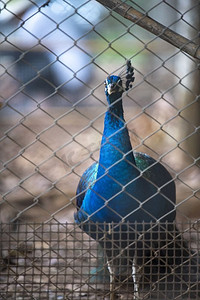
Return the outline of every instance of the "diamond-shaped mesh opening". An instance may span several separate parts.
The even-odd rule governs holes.
[[[200,193],[199,146],[199,64],[199,1],[152,1],[35,0],[23,1],[5,0],[0,2],[0,155],[0,224],[1,228],[0,245],[0,299],[193,299],[200,299],[199,244]],[[108,95],[110,75],[121,76],[124,88],[126,83],[126,61],[130,59],[134,70],[135,81],[122,98],[123,113],[119,96],[115,105],[112,102],[121,83],[116,84],[114,92]]]

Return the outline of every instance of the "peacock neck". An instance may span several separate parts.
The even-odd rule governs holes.
[[[109,104],[108,110],[107,111],[105,115],[104,124],[104,130],[103,134],[102,143],[105,138],[110,139],[117,141],[117,140],[122,133],[124,130],[123,134],[124,134],[126,130],[126,126],[124,118],[124,113],[122,103],[122,95],[110,94],[112,95],[107,95],[107,100]]]
[[[126,170],[126,172],[131,169],[131,173],[134,165],[135,161],[133,154],[129,135],[124,118],[124,114],[122,104],[122,98],[118,97],[116,103],[109,105],[109,109],[106,113],[104,121],[104,130],[101,144],[99,164],[98,177],[105,173],[109,169],[110,174],[115,177],[122,175],[123,171]],[[107,101],[113,103],[113,98],[111,102],[109,98]],[[112,93],[109,97],[114,96]]]
[[[121,120],[121,122],[125,123],[124,117],[124,113],[122,103],[122,99],[121,97],[117,99],[115,103],[110,104],[107,112],[105,116],[105,120],[110,118],[112,120],[110,121],[116,122],[116,118],[117,119]]]

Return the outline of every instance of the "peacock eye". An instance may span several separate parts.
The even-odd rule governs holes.
[[[105,87],[107,84],[106,79],[104,82]]]
[[[120,78],[117,82],[117,84],[121,86],[122,84],[122,80]]]

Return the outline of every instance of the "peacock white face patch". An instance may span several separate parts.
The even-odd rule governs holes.
[[[107,78],[104,82],[105,88],[105,93],[109,92],[108,91],[108,81]]]

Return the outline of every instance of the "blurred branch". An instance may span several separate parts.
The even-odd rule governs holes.
[[[125,18],[135,23],[145,29],[176,47],[192,56],[192,57],[200,59],[200,46],[197,44],[169,29],[158,22],[147,16],[138,11],[131,6],[119,0],[95,0],[98,2],[107,7],[111,9]]]

